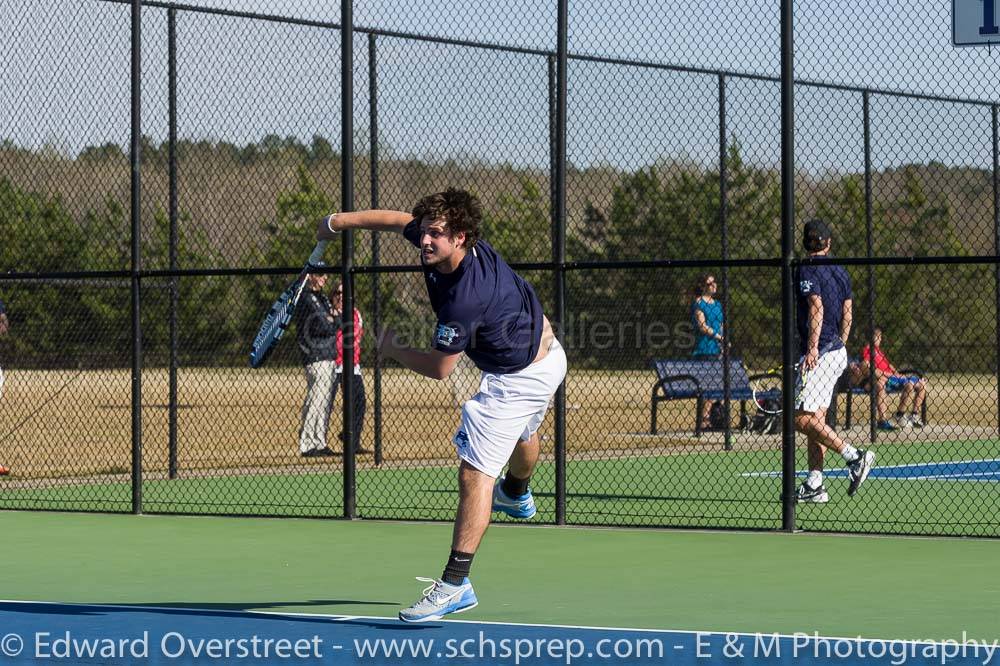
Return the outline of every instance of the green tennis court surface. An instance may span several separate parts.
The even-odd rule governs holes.
[[[576,528],[492,526],[476,559],[472,576],[481,604],[462,620],[703,631],[818,632],[822,635],[918,639],[1000,638],[1000,579],[996,575],[1000,541],[982,540]],[[438,576],[448,551],[451,525],[432,523],[349,522],[286,519],[103,515],[2,512],[0,518],[4,536],[4,599],[134,605],[207,610],[262,610],[394,618],[398,608],[416,599],[422,587],[413,576]]]
[[[567,519],[570,524],[711,527],[778,529],[781,525],[780,484],[780,450],[749,451],[689,450],[658,456],[609,452],[598,459],[574,459],[572,450],[567,472]],[[799,506],[797,527],[807,530],[924,534],[996,535],[1000,517],[1000,449],[994,440],[877,444],[878,468],[857,498],[846,497],[846,479],[836,477],[843,465],[837,456],[829,457],[827,486],[831,492],[830,504]],[[150,479],[144,483],[144,509],[148,512],[185,513],[281,514],[336,517],[342,515],[342,481],[337,460],[328,473],[298,472],[183,471],[180,480]],[[359,469],[357,476],[357,508],[360,517],[451,520],[455,509],[456,485],[454,464],[428,466],[416,461],[409,467]],[[0,484],[0,505],[11,508],[46,508],[130,511],[130,484],[100,480],[55,480],[17,486]],[[555,520],[554,465],[541,463],[533,482],[541,523]],[[799,470],[805,466],[804,451],[799,450]]]

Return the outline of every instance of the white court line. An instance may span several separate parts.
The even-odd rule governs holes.
[[[563,629],[576,629],[610,631],[623,631],[691,635],[727,635],[749,637],[765,636],[792,639],[805,634],[812,640],[839,640],[854,641],[860,639],[864,642],[889,642],[928,645],[943,645],[946,640],[890,638],[883,638],[852,636],[819,636],[812,633],[788,634],[762,631],[756,632],[743,632],[719,630],[683,630],[555,624],[464,620],[435,620],[440,623]],[[354,620],[398,621],[401,626],[410,626],[394,617],[329,615],[320,613],[296,613],[290,612],[187,608],[132,605],[94,604],[75,602],[62,602],[0,599],[0,604],[30,604],[87,608],[129,610],[156,610],[177,613],[189,612],[196,615],[210,613],[214,610],[223,613],[329,619],[335,622],[344,622]],[[985,639],[978,644],[998,645],[1000,640],[989,643]]]
[[[918,478],[929,479],[942,479],[959,478],[963,479],[968,477],[985,476],[996,476],[1000,475],[1000,470],[994,470],[996,471],[982,472],[972,472],[949,474],[930,475],[921,477]]]
[[[878,469],[882,470],[914,468],[922,466],[937,466],[967,464],[980,463],[1000,463],[1000,459],[983,459],[981,460],[973,460],[913,463],[889,466],[876,465],[873,469]],[[742,477],[780,477],[782,473],[779,471],[771,471],[769,472],[746,472],[739,475]],[[913,478],[932,478],[927,475]],[[1000,473],[1000,469],[989,473],[994,474]],[[797,470],[796,473],[805,473],[805,470]],[[907,478],[905,477],[896,477],[899,478]]]

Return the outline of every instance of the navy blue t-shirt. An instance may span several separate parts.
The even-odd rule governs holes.
[[[424,275],[430,301],[438,320],[433,345],[435,349],[448,353],[465,352],[480,370],[500,374],[517,372],[531,364],[539,350],[543,325],[542,307],[531,285],[514,272],[487,242],[480,239],[454,272],[446,274],[425,266]],[[419,221],[414,219],[404,229],[404,237],[419,248],[420,239]]]
[[[816,295],[820,297],[823,307],[823,318],[819,341],[819,349],[823,353],[844,347],[840,335],[840,328],[843,316],[843,305],[846,300],[853,300],[850,276],[842,265],[815,264],[798,267],[795,280],[797,287],[797,325],[799,338],[800,354],[806,355],[809,336],[809,296]]]

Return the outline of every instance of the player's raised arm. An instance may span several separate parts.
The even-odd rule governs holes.
[[[362,229],[374,231],[387,231],[402,233],[407,224],[413,219],[413,215],[402,211],[384,210],[366,210],[362,211],[334,213],[321,219],[317,226],[317,240],[333,240],[338,232],[350,229]]]

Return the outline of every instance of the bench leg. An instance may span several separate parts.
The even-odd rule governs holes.
[[[651,402],[651,420],[650,435],[657,435],[657,402],[654,396]]]
[[[849,430],[852,426],[852,394],[849,390],[846,394],[845,419],[845,428]]]

